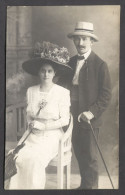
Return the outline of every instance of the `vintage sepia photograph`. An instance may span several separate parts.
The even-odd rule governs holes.
[[[6,15],[6,106],[5,133],[5,152],[4,175],[4,190],[40,190],[63,189],[67,190],[104,189],[119,189],[119,80],[120,58],[120,5],[85,5],[73,6],[7,6]]]

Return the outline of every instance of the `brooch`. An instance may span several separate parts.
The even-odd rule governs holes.
[[[43,100],[39,103],[39,108],[42,109],[46,106],[47,102],[45,99],[41,99]]]
[[[40,102],[38,106],[39,106],[39,109],[36,115],[37,116],[38,116],[41,110],[46,106],[47,102],[45,99],[41,99],[43,100]]]

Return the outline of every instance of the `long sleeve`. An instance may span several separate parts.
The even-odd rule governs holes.
[[[27,91],[26,95],[27,107],[26,111],[27,121],[28,123],[32,121],[30,120],[33,120],[33,116],[32,107],[32,95],[31,88],[28,88]],[[32,116],[31,114],[32,112]],[[34,117],[35,119],[35,116]]]
[[[106,63],[103,63],[101,67],[101,69],[99,75],[99,83],[100,87],[99,90],[99,95],[97,100],[94,104],[90,106],[90,109],[89,109],[92,114],[93,114],[95,118],[99,117],[102,113],[107,107],[110,101],[111,97],[111,84],[109,72],[108,68]]]
[[[58,120],[50,122],[46,124],[46,129],[48,130],[56,128],[60,128],[65,126],[69,124],[70,110],[70,94],[68,90],[66,90],[64,94],[63,93],[60,99],[59,105],[59,109],[60,117]]]

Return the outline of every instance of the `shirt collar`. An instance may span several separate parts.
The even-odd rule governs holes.
[[[88,58],[91,52],[91,47],[85,54],[81,55],[78,54],[78,56],[84,56],[85,60]]]

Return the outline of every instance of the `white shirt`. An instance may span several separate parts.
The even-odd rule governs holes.
[[[83,55],[81,56],[84,56],[84,59],[80,60],[77,60],[76,70],[72,81],[73,85],[78,85],[79,84],[78,81],[79,77],[79,73],[81,69],[85,62],[85,61],[89,56],[91,52],[91,48],[87,51],[89,52],[87,52]],[[83,114],[88,120],[89,122],[93,117],[94,119],[94,115],[89,111],[88,112],[84,112],[79,115],[78,118],[79,123],[80,121],[80,119]],[[78,55],[80,56],[79,53]]]
[[[89,49],[88,52],[87,51],[84,55],[80,55],[85,57],[83,58],[85,59],[79,60],[77,60],[76,70],[72,81],[73,85],[78,85],[78,83],[79,73],[81,69],[84,64],[86,59],[87,59],[91,52],[91,49]],[[79,54],[77,55],[80,56]]]

